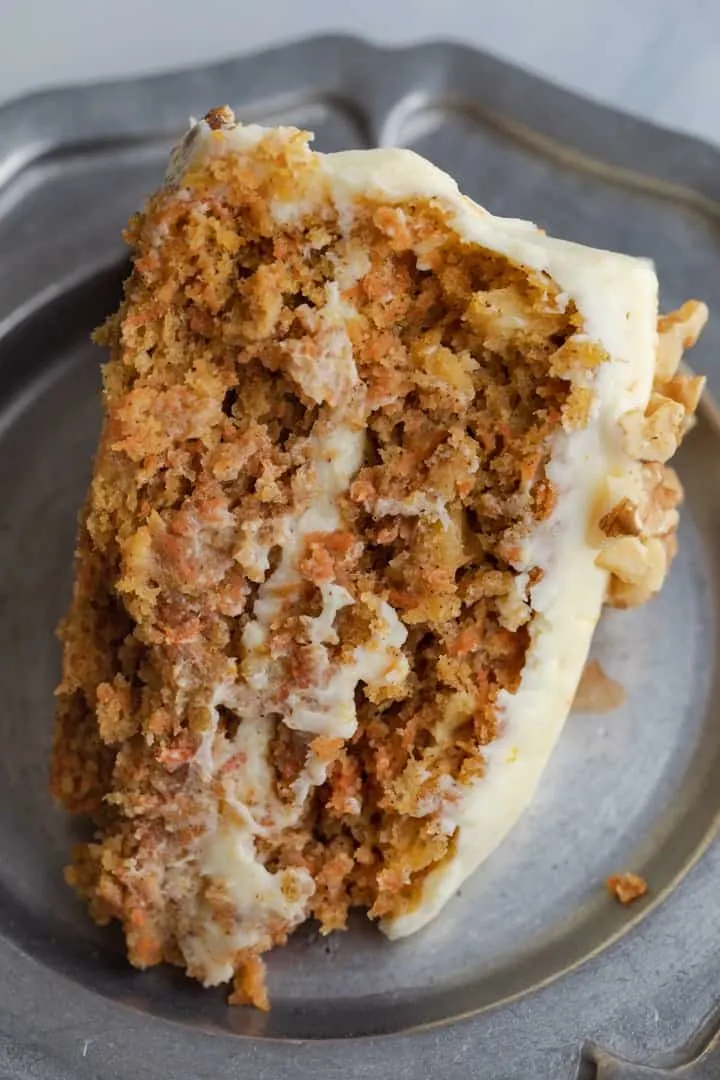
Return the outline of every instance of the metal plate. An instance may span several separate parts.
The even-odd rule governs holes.
[[[221,992],[204,992],[171,969],[141,975],[127,968],[117,934],[94,928],[61,879],[73,826],[49,801],[46,774],[58,656],[52,630],[68,599],[75,523],[98,430],[98,353],[88,342],[89,331],[117,303],[124,266],[119,234],[126,218],[160,178],[165,154],[191,115],[228,101],[241,117],[314,128],[320,150],[388,143],[410,145],[456,175],[463,189],[496,212],[532,218],[557,235],[656,258],[666,308],[696,294],[720,309],[720,153],[590,104],[480,54],[444,44],[387,53],[350,39],[321,39],[197,72],[34,96],[0,111],[0,746],[0,1076],[54,1078],[296,1080],[355,1077],[379,1080],[546,1078],[710,1077],[720,1069],[712,1044],[720,957],[720,844],[712,843],[720,810],[717,633],[720,557],[720,426],[709,404],[678,459],[687,494],[679,557],[661,597],[639,611],[606,615],[597,634],[594,651],[627,691],[627,704],[608,716],[572,715],[533,806],[505,843],[426,932],[392,945],[363,922],[326,941],[306,929],[270,958],[271,1015],[226,1007]],[[651,897],[627,911],[610,901],[601,883],[609,873],[628,867],[646,875]],[[720,329],[711,325],[692,359],[720,391]]]

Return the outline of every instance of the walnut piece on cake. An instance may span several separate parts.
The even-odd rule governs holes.
[[[709,315],[704,304],[689,300],[680,310],[658,320],[658,348],[652,394],[645,408],[630,411],[620,419],[626,451],[639,464],[619,478],[613,477],[608,480],[606,499],[613,503],[602,516],[599,525],[606,538],[596,562],[610,572],[607,601],[615,607],[630,607],[644,602],[660,589],[676,550],[677,508],[682,500],[682,488],[675,472],[664,464],[675,452],[695,413],[705,381],[704,377],[678,371],[684,349],[694,345]]]
[[[120,308],[96,334],[111,355],[104,369],[104,424],[80,526],[72,604],[60,631],[64,647],[51,787],[67,810],[91,816],[96,836],[78,848],[66,876],[99,923],[120,922],[131,963],[141,968],[170,961],[206,985],[234,983],[232,1000],[268,1007],[262,955],[313,916],[325,934],[345,926],[350,907],[364,907],[391,939],[423,926],[503,838],[529,802],[568,713],[603,601],[628,607],[659,589],[675,549],[681,486],[665,462],[689,426],[702,381],[678,372],[680,352],[698,336],[705,308],[692,302],[657,325],[657,281],[650,263],[549,239],[532,224],[495,218],[462,196],[451,179],[406,149],[318,155],[300,130],[239,125],[225,106],[194,126],[173,153],[164,183],[127,228],[133,266]]]

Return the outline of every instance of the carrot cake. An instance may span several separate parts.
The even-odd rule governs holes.
[[[407,149],[316,154],[305,131],[240,124],[222,107],[194,125],[172,156],[165,181],[126,231],[134,261],[121,306],[96,335],[111,355],[104,369],[104,425],[79,532],[74,598],[61,630],[64,651],[51,788],[67,810],[91,816],[96,836],[76,850],[67,876],[99,923],[121,922],[131,963],[142,968],[169,960],[206,985],[234,982],[233,999],[266,1007],[262,955],[310,917],[333,932],[358,905],[393,939],[425,925],[506,834],[530,800],[568,714],[603,602],[627,608],[659,590],[675,550],[681,485],[667,465],[695,410],[703,380],[677,369],[683,348],[693,344],[707,313],[693,300],[658,322],[656,277],[651,263],[551,239],[530,223],[496,218],[460,194],[453,180]]]

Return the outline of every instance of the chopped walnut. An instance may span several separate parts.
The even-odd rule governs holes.
[[[609,892],[623,905],[630,904],[648,893],[648,884],[642,876],[632,872],[623,872],[610,876],[606,881],[606,886]]]
[[[682,404],[657,393],[653,393],[648,408],[644,414],[639,410],[633,410],[620,419],[620,424],[625,434],[624,447],[628,455],[639,460],[665,462],[675,453],[685,428],[686,412]]]
[[[647,543],[641,538],[636,536],[620,536],[611,540],[601,551],[596,559],[596,564],[612,573],[628,584],[638,584],[645,579],[647,573],[648,557]]]
[[[623,496],[618,503],[614,506],[601,517],[599,524],[601,531],[609,538],[624,536],[640,536],[642,529],[642,522],[638,505],[627,496]]]
[[[599,529],[606,538],[625,536],[664,536],[676,530],[679,518],[677,508],[683,498],[683,490],[677,475],[671,468],[656,462],[639,463],[622,477],[613,477],[608,479],[599,510]]]
[[[695,375],[682,371],[663,385],[662,389],[665,396],[679,403],[685,409],[685,431],[698,406],[706,381],[705,377]]]
[[[628,607],[644,602],[660,588],[677,548],[676,533],[679,517],[677,508],[682,499],[682,487],[674,471],[663,464],[675,451],[691,424],[706,380],[685,370],[678,371],[683,349],[694,344],[707,318],[707,307],[696,301],[689,301],[678,311],[658,320],[658,347],[653,391],[646,410],[633,410],[620,418],[625,452],[634,460],[622,475],[608,478],[598,508],[599,548],[596,564],[610,572],[606,601],[617,607]]]
[[[642,465],[643,497],[641,511],[644,534],[652,536],[663,536],[675,531],[679,520],[677,508],[682,500],[683,492],[682,486],[674,470],[662,464],[649,462]]]
[[[681,360],[683,351],[694,346],[708,318],[708,307],[702,302],[691,300],[683,304],[680,309],[665,316],[661,316],[658,321],[658,346],[655,379],[659,382],[668,380],[676,373]]]
[[[644,602],[660,589],[667,569],[667,551],[661,538],[651,537],[644,540],[638,537],[627,536],[612,539],[596,558],[596,565],[609,571],[611,575],[607,599],[615,607],[630,607]]]

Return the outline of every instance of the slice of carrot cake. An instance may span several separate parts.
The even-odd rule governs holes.
[[[696,407],[703,380],[677,372],[683,347],[693,344],[707,313],[694,301],[657,323],[657,279],[650,263],[550,239],[530,223],[495,218],[461,195],[452,179],[407,149],[314,154],[303,131],[238,125],[229,109],[218,109],[194,126],[174,153],[165,182],[128,228],[133,264],[122,306],[96,336],[111,352],[104,373],[105,422],[79,534],[74,599],[62,629],[64,659],[52,772],[53,791],[69,810],[92,816],[96,838],[78,849],[67,875],[98,922],[121,921],[131,962],[140,968],[170,960],[207,985],[235,980],[234,1000],[266,1005],[260,956],[312,916],[325,932],[344,927],[350,907],[363,906],[391,938],[408,934],[426,923],[505,835],[529,801],[565,721],[604,601],[623,607],[644,601],[659,589],[674,553],[681,485],[667,465]]]

